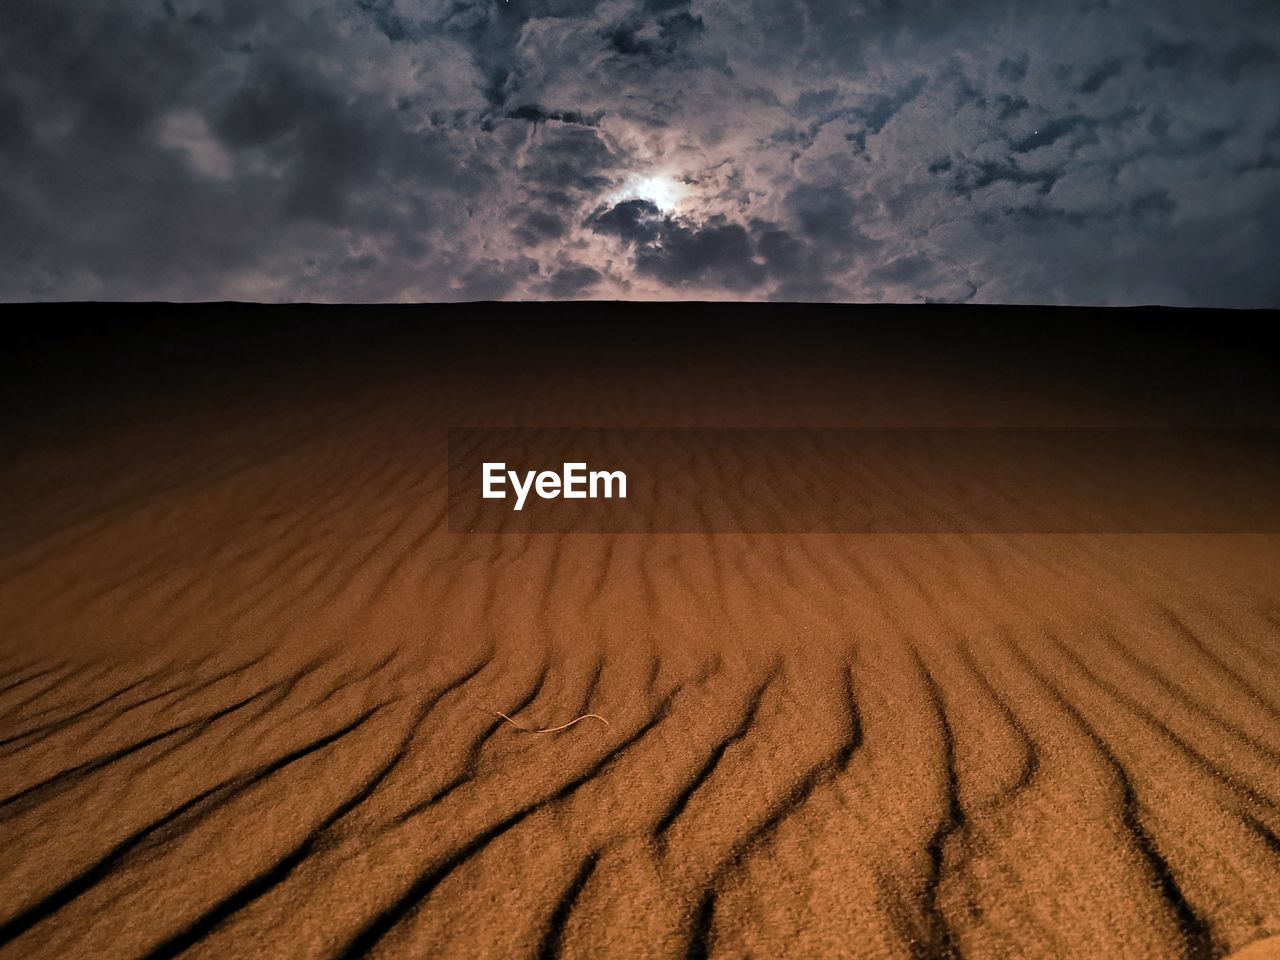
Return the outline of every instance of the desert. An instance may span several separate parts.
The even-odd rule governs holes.
[[[454,427],[1280,426],[1268,316],[1073,310],[1030,319],[1022,310],[853,308],[558,306],[555,320],[533,307],[475,305],[444,308],[136,307],[125,338],[89,308],[70,324],[25,308],[34,333],[6,350],[0,492],[0,957],[1189,957],[1262,956],[1280,932],[1280,536],[1267,532],[740,533],[720,517],[699,533],[454,532],[448,521],[446,432]],[[603,310],[619,332],[606,344],[593,334]]]

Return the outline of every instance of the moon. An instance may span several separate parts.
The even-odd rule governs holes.
[[[640,199],[651,202],[664,214],[671,214],[677,212],[686,192],[684,185],[675,174],[660,172],[634,174],[627,179],[621,188],[610,197],[610,201],[614,204],[628,200]]]

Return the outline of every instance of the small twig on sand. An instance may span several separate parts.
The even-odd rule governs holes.
[[[594,719],[601,721],[607,726],[611,726],[608,720],[601,716],[593,713],[580,716],[564,724],[548,728],[534,728],[523,725],[501,711],[491,710],[490,712],[506,721],[523,732],[541,734],[558,732],[569,728],[583,720]]]

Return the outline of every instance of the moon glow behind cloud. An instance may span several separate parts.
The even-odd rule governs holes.
[[[609,0],[306,0],[257,5],[238,0],[85,0],[72,14],[43,0],[9,0],[0,18],[0,298],[420,300],[510,298],[692,298],[1274,306],[1280,303],[1280,33],[1280,7],[1271,0],[1240,0],[1225,7],[1180,0],[1068,4],[1003,0],[797,0]]]

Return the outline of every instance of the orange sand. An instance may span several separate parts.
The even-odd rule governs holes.
[[[1101,400],[1076,387],[867,365],[711,363],[706,354],[588,367],[549,354],[539,366],[508,359],[329,375],[121,419],[118,426],[42,445],[4,464],[0,574],[0,957],[512,957],[1218,957],[1280,932],[1280,536],[1069,535],[459,535],[446,532],[443,429],[462,424],[1040,424],[1161,422],[1161,408]],[[519,731],[492,711],[544,728],[593,712],[607,719],[540,736]]]

